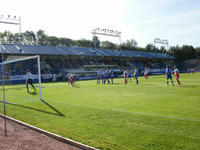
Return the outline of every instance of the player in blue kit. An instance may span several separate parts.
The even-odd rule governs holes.
[[[105,75],[106,77],[105,73],[105,70],[102,70],[102,84],[105,84],[106,79]]]
[[[106,80],[109,85],[110,82],[109,78],[110,74],[109,69],[106,69],[105,72]]]
[[[110,71],[110,77],[112,85],[113,83],[114,73],[113,69],[110,69],[109,73]]]
[[[174,84],[172,78],[172,69],[168,66],[166,66],[166,72],[165,72],[167,76],[167,86],[168,84],[168,80],[170,79],[173,86],[174,86]]]
[[[100,84],[101,76],[101,70],[98,70],[97,73],[97,84]]]
[[[136,82],[137,86],[139,84],[138,77],[138,71],[136,67],[134,69],[134,75]]]
[[[130,83],[131,81],[131,70],[129,70],[128,72],[128,76]]]

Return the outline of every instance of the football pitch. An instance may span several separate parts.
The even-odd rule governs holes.
[[[130,149],[141,150],[153,150],[158,149],[166,150],[171,149],[196,150],[200,150],[200,72],[193,74],[180,74],[180,80],[183,86],[178,86],[174,77],[173,79],[175,84],[174,88],[169,81],[169,86],[166,85],[166,78],[164,75],[158,76],[150,76],[149,80],[145,80],[144,77],[139,77],[139,85],[136,84],[134,79],[126,85],[124,85],[123,79],[115,79],[113,84],[96,84],[96,80],[82,81],[75,82],[75,87],[69,86],[66,82],[46,83],[42,83],[42,93],[43,101],[39,100],[39,94],[35,95],[26,93],[25,85],[10,85],[5,87],[5,91],[6,101],[13,104],[6,104],[6,109],[7,115],[27,123],[43,129],[91,146],[101,149],[128,150]],[[0,103],[0,113],[3,113],[3,103]],[[1,99],[2,101],[2,85],[1,87]]]

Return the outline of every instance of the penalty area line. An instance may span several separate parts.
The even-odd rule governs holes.
[[[39,99],[33,99],[35,100],[31,100],[18,103],[16,104],[23,104],[33,102],[41,100]]]
[[[123,108],[132,108],[132,107],[144,105],[150,103],[163,100],[164,99],[159,98],[155,100],[150,100],[145,102],[132,105],[124,107],[120,107]]]
[[[0,102],[8,104],[12,104],[16,105],[18,103],[5,102],[7,101],[3,102],[5,101],[0,101]]]
[[[35,99],[33,100],[25,101],[17,103],[9,102],[6,101],[5,103],[10,104],[14,104],[16,105],[19,104],[17,105],[22,104],[33,102],[41,100],[39,99]],[[4,101],[0,101],[0,102],[4,103]]]

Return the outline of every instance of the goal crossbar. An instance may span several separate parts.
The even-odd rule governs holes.
[[[31,56],[23,58],[12,60],[3,62],[4,65],[7,64],[13,63],[26,60],[38,58],[40,56],[38,55],[34,56]],[[1,66],[3,64],[1,63],[0,63]]]

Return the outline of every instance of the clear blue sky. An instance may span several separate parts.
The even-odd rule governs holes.
[[[134,39],[138,42],[138,46],[144,47],[149,43],[153,43],[154,38],[168,39],[171,46],[187,44],[187,45],[200,46],[200,0],[72,0],[6,0],[0,2],[0,15],[20,16],[22,19],[22,31],[30,30],[35,31],[42,29],[49,35],[54,35],[60,37],[66,37],[74,39],[82,39],[80,38],[92,39],[91,30],[97,27],[118,30],[122,32],[122,41],[126,41],[128,39]],[[7,26],[0,24],[0,31],[8,30],[13,31],[17,31],[17,27]],[[117,43],[118,39],[99,36],[101,41],[108,40]]]

